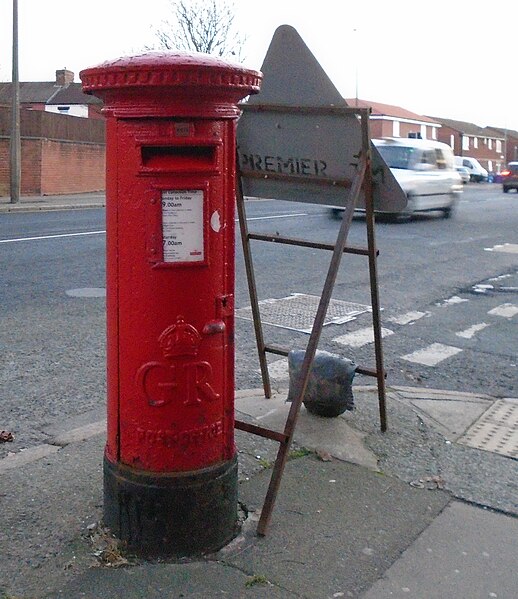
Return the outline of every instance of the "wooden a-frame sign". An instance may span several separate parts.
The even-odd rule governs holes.
[[[284,25],[276,30],[261,69],[264,77],[261,93],[240,106],[244,110],[238,124],[237,139],[238,178],[237,207],[258,352],[265,396],[272,397],[266,357],[267,352],[287,356],[290,349],[266,344],[263,336],[250,242],[257,240],[330,250],[332,255],[319,304],[307,346],[298,384],[283,433],[236,420],[235,428],[277,441],[280,445],[257,529],[259,535],[266,534],[294,434],[297,421],[342,257],[345,252],[368,257],[376,365],[375,369],[358,367],[356,372],[377,378],[381,431],[387,429],[385,385],[376,262],[377,255],[374,226],[374,209],[398,212],[406,206],[406,197],[392,174],[371,142],[369,131],[369,109],[349,107],[294,28]],[[335,245],[271,235],[260,235],[249,232],[246,218],[244,196],[308,202],[343,207],[343,217]],[[347,246],[347,239],[354,212],[358,207],[365,210],[367,234],[367,248]]]

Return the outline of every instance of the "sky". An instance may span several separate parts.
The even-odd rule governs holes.
[[[296,29],[344,98],[358,98],[399,106],[418,114],[447,118],[518,131],[518,78],[516,74],[516,51],[518,44],[518,0],[497,0],[487,3],[470,0],[328,0],[234,0],[235,22],[246,39],[243,51],[245,65],[259,70],[275,29],[282,24],[290,24]],[[153,32],[171,15],[168,0],[93,0],[65,3],[61,0],[18,0],[19,24],[19,81],[53,81],[57,69],[67,68],[73,71],[78,82],[81,69],[124,55],[137,54],[157,41]],[[0,81],[10,81],[12,53],[12,0],[0,0]]]

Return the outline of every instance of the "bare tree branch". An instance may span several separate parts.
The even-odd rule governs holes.
[[[242,51],[246,38],[237,29],[234,23],[234,4],[226,0],[170,0],[171,20],[162,22],[160,27],[155,32],[159,48],[173,50],[201,52],[235,60],[243,60]]]

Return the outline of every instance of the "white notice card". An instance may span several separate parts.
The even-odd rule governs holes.
[[[203,210],[204,190],[168,190],[162,191],[162,223],[163,245],[163,262],[199,262],[204,260],[204,243]]]

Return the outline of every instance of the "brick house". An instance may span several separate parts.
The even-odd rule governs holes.
[[[451,146],[456,156],[467,156],[477,159],[488,172],[500,172],[506,163],[505,137],[500,130],[488,127],[483,128],[472,123],[436,117],[431,117],[442,125],[438,133],[438,140]]]
[[[492,129],[504,138],[505,156],[505,162],[518,161],[518,131],[493,127]]]
[[[358,99],[345,99],[346,102],[350,107],[371,108],[370,126],[372,138],[389,137],[419,137],[423,139],[427,139],[438,140],[438,131],[441,127],[441,123],[430,117],[419,115],[401,107],[370,101]]]
[[[66,69],[56,70],[56,80],[51,82],[19,82],[20,110],[21,164],[21,195],[34,195],[80,193],[105,190],[105,121],[101,113],[102,101],[82,92],[81,83],[74,83],[74,73]],[[10,194],[10,159],[11,107],[12,83],[0,83],[0,196]]]
[[[82,93],[81,83],[74,81],[74,73],[66,69],[56,70],[55,82],[19,82],[20,107],[33,110],[45,111],[87,118],[102,119],[101,111],[102,101],[96,97]],[[0,82],[0,105],[10,105],[12,96],[12,82]]]

